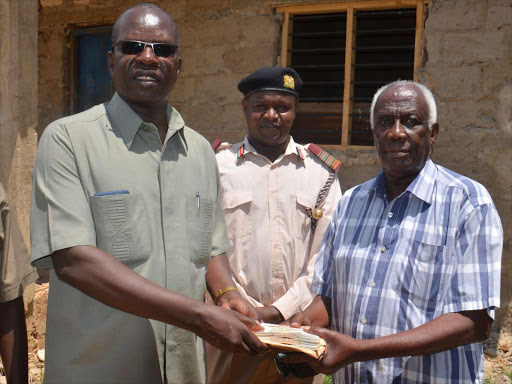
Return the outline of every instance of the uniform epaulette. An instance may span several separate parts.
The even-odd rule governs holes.
[[[337,171],[342,164],[341,161],[336,158],[316,145],[312,143],[310,143],[308,147],[309,151],[316,156],[325,164],[335,172]]]
[[[226,142],[222,142],[222,140],[218,139],[211,144],[211,145],[214,152],[216,152],[219,150],[225,149],[227,148],[231,148],[232,145]]]

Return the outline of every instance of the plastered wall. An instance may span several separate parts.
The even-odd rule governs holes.
[[[503,262],[503,308],[508,303],[510,296],[511,249],[512,199],[512,5],[510,0],[430,0],[425,28],[425,49],[420,80],[432,89],[439,103],[440,136],[433,155],[435,161],[481,182],[490,190],[502,218],[505,231],[505,246]],[[260,66],[279,63],[281,18],[273,12],[275,5],[328,2],[324,1],[216,0],[154,0],[172,14],[179,28],[184,66],[170,101],[182,114],[188,124],[211,140],[218,138],[231,142],[241,140],[246,132],[240,105],[241,97],[235,86],[239,80]],[[120,12],[136,2],[131,0],[40,0],[39,19],[39,122],[37,130],[40,134],[48,123],[69,113],[69,62],[68,33],[71,28],[111,24]],[[341,173],[342,188],[346,189],[374,176],[380,170],[375,152],[346,151],[334,153],[345,163]],[[498,318],[501,325],[507,308],[500,311]]]
[[[29,215],[31,192],[31,172],[34,160],[37,143],[37,136],[36,132],[38,113],[37,105],[38,99],[37,91],[38,87],[37,72],[38,61],[37,50],[37,2],[22,0],[0,1],[0,77],[0,181],[6,190],[11,208],[16,214],[25,242],[29,243]],[[35,286],[31,285],[25,290],[24,298],[29,334],[35,326],[33,304]],[[29,335],[29,344],[31,349],[37,348],[37,340]]]
[[[502,280],[502,308],[510,301],[512,284],[509,277],[512,270],[512,192],[512,2],[508,0],[460,0],[444,1],[438,0],[431,3],[425,28],[426,50],[425,65],[420,77],[421,81],[433,91],[437,99],[439,111],[440,133],[433,157],[436,161],[449,168],[481,182],[491,193],[501,217],[505,233]],[[500,313],[500,322],[506,317],[506,326],[510,328],[511,310],[504,308]]]

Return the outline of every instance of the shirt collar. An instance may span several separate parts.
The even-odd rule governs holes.
[[[120,132],[123,139],[128,148],[130,148],[138,131],[145,123],[140,117],[116,92],[107,106],[107,114],[112,125]],[[184,127],[184,122],[180,114],[173,108],[168,105],[166,113],[167,115],[168,127],[169,127],[165,141],[166,141],[178,131]],[[186,136],[182,135],[184,140]]]
[[[290,135],[290,139],[283,155],[282,155],[275,161],[277,162],[284,157],[290,155],[295,155],[299,160],[304,161],[304,151],[305,151],[303,147],[295,143],[292,137]],[[251,145],[248,139],[248,136],[246,135],[243,142],[240,145],[237,150],[237,160],[243,157],[247,153],[251,152],[259,155],[260,156],[256,149]]]
[[[411,183],[406,190],[413,194],[420,199],[430,204],[431,203],[437,174],[437,169],[435,165],[428,157],[425,165],[418,175]]]
[[[409,192],[429,204],[431,204],[437,173],[437,169],[434,163],[428,158],[423,168],[417,176],[406,189],[406,192]],[[384,172],[381,170],[379,174],[369,186],[368,191],[373,191],[378,196],[385,199],[386,195],[386,180]]]

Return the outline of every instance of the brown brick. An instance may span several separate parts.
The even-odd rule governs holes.
[[[429,10],[426,22],[426,28],[430,30],[445,31],[457,31],[474,30],[479,29],[482,23],[482,18],[484,2],[480,0],[452,0],[450,1],[437,1],[433,2]]]
[[[223,18],[212,20],[208,20],[197,26],[198,46],[210,46],[231,44],[235,44],[239,42],[241,38],[241,31],[242,27],[240,21],[232,17],[223,17]]]
[[[66,71],[63,70],[63,63],[61,58],[47,58],[39,61],[39,79],[47,81],[62,81]]]
[[[243,30],[244,40],[248,45],[254,45],[272,43],[277,44],[280,37],[280,27],[278,22],[270,15],[266,16],[262,16],[252,17],[244,20],[244,26]]]
[[[509,138],[511,138],[512,132],[512,111],[511,107],[512,103],[512,85],[506,84],[500,91],[497,95],[498,103],[496,114],[496,118],[499,127],[502,132],[508,135]],[[512,164],[510,161],[509,164]]]
[[[167,1],[164,3],[158,4],[168,13],[169,13],[174,20],[179,20],[183,19],[186,15],[187,0],[173,0],[171,1]]]
[[[476,102],[458,101],[438,101],[438,120],[440,124],[440,130],[443,135],[447,135],[457,134],[462,130],[468,127],[478,128],[486,130],[493,130],[497,129],[496,114],[496,98],[489,97]]]
[[[179,43],[181,48],[186,47],[192,47],[196,46],[197,38],[197,32],[195,26],[193,26],[188,24],[184,24],[176,23],[178,24],[178,28],[180,41]]]
[[[490,94],[501,88],[501,86],[507,82],[512,82],[512,60],[500,60],[487,63],[483,68],[483,73],[482,82],[483,90],[484,94]]]
[[[187,11],[204,10],[215,10],[227,8],[229,4],[229,0],[189,0],[189,2],[187,6]]]
[[[196,96],[196,78],[188,76],[180,76],[177,81],[169,99],[171,104],[176,103],[187,103],[195,100]]]
[[[225,123],[224,122],[222,116],[222,109],[214,103],[196,103],[192,104],[181,104],[180,111],[187,125],[201,133],[204,131],[216,131],[221,130]]]
[[[425,35],[425,40],[426,44],[425,46],[428,56],[427,65],[433,65],[437,64],[440,60],[442,56],[442,52],[445,32],[433,32],[428,31]]]
[[[223,58],[226,69],[234,73],[241,74],[252,72],[262,66],[270,66],[274,65],[277,54],[277,45],[263,45],[265,46],[246,47],[230,50],[225,54]]]
[[[236,86],[242,77],[238,75],[220,74],[218,75],[203,76],[198,80],[197,89],[198,98],[199,102],[205,102],[212,101],[219,105],[223,105],[231,103],[235,103],[241,100],[241,95]]]
[[[510,1],[508,5],[495,6],[497,5],[490,5],[487,14],[486,22],[485,26],[486,30],[498,30],[503,27],[512,25],[512,3]]]
[[[458,98],[471,99],[480,95],[481,91],[480,87],[481,81],[481,69],[477,66],[464,66],[460,67],[442,67],[428,68],[433,85],[432,90],[437,97],[449,99]]]
[[[226,131],[232,131],[239,132],[242,138],[246,134],[247,126],[243,111],[241,102],[242,96],[239,97],[239,102],[223,106],[223,119],[226,123],[224,129]]]
[[[68,49],[66,45],[66,41],[64,37],[65,36],[55,35],[51,35],[48,41],[46,46],[47,52],[50,57],[62,58],[62,57]],[[41,48],[41,46],[38,47]]]
[[[274,6],[271,2],[262,0],[258,1],[252,0],[230,0],[230,8],[235,12],[239,14],[253,15],[258,14],[258,15],[265,14],[271,14]]]
[[[63,4],[63,0],[40,0],[40,4],[42,8],[51,7],[57,7]]]
[[[63,86],[61,82],[56,81],[46,82],[45,87],[41,87],[39,91],[39,100],[40,106],[51,107],[59,107],[66,102],[64,97]]]
[[[447,33],[444,39],[441,53],[440,62],[451,64],[486,62],[506,58],[511,49],[507,45],[507,32],[503,30],[501,31],[484,33],[480,32],[456,33]]]
[[[230,47],[220,46],[208,46],[210,47],[196,48],[198,47],[189,48],[185,47],[182,51],[183,65],[182,73],[188,75],[200,75],[215,74],[224,69],[224,62],[223,57],[226,50]]]

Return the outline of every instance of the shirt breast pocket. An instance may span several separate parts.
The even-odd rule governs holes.
[[[92,213],[96,231],[96,235],[97,247],[108,253],[124,264],[132,266],[142,263],[148,259],[151,253],[151,243],[148,232],[148,226],[147,213],[141,194],[116,194],[114,195],[90,196],[90,201]]]
[[[251,213],[252,209],[252,190],[235,190],[233,191],[225,191],[221,197],[221,202],[223,209],[229,239],[232,240],[245,236],[253,232],[252,217]]]
[[[307,208],[313,209],[316,201],[316,197],[306,195],[306,194],[297,193],[296,198],[296,207],[295,211],[293,215],[293,221],[294,233],[300,240],[305,241],[310,233],[311,221],[307,214]]]
[[[190,196],[187,200],[189,245],[190,257],[192,262],[199,265],[207,264],[210,260],[212,247],[214,217],[216,212],[214,200],[204,198],[200,198],[196,196]]]
[[[445,274],[448,273],[447,264],[447,247],[441,236],[429,236],[420,240],[407,238],[403,238],[398,245],[398,250],[395,254],[393,288],[402,299],[425,311],[434,311],[443,295],[445,282]]]

